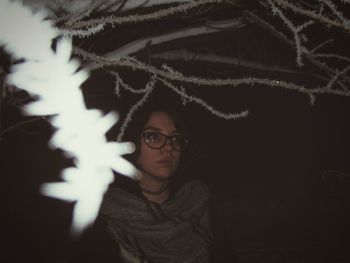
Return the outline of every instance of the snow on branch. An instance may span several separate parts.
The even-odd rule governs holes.
[[[91,19],[84,21],[80,21],[69,27],[63,27],[59,29],[64,29],[68,30],[72,29],[74,30],[79,29],[83,29],[100,25],[104,26],[108,24],[113,26],[128,23],[133,23],[151,21],[158,20],[164,17],[170,16],[179,13],[183,13],[191,9],[204,5],[209,4],[220,3],[222,0],[198,0],[194,1],[191,1],[187,3],[180,4],[177,6],[163,9],[147,14],[139,15],[141,14],[133,14],[125,16],[117,16],[113,15],[105,17],[95,19]]]
[[[198,53],[185,49],[177,49],[177,50],[158,53],[151,56],[152,59],[158,59],[166,61],[173,61],[175,60],[190,61],[208,63],[218,63],[223,64],[240,66],[255,70],[263,71],[278,72],[288,73],[295,74],[299,73],[295,70],[285,68],[275,65],[269,65],[265,64],[255,61],[250,61],[247,59],[243,59],[235,57],[230,57],[213,53]]]
[[[138,39],[128,43],[125,45],[108,53],[104,54],[104,57],[111,59],[117,59],[123,57],[128,56],[137,52],[145,48],[149,44],[156,45],[176,40],[199,36],[204,35],[217,33],[223,30],[232,30],[244,27],[245,23],[240,20],[242,19],[233,19],[228,21],[226,19],[223,23],[215,22],[217,23],[209,22],[204,25],[186,28],[172,32],[170,32],[160,35]],[[90,64],[92,65],[88,65],[89,69],[95,69],[96,65]]]
[[[270,6],[274,15],[278,15],[281,19],[287,26],[289,30],[293,33],[296,51],[297,56],[296,57],[296,63],[298,67],[302,67],[303,66],[302,57],[302,41],[301,37],[299,33],[301,30],[305,28],[305,25],[297,27],[285,16],[281,9],[276,6],[273,2],[272,0],[268,0],[267,2]]]
[[[173,85],[169,82],[163,79],[159,79],[164,85],[172,90],[179,95],[180,95],[183,100],[184,101],[189,102],[193,102],[200,105],[210,112],[213,115],[223,119],[230,120],[235,120],[241,118],[247,117],[249,112],[248,110],[243,111],[239,113],[227,113],[221,112],[217,110],[202,99],[195,96],[188,95],[183,88],[178,88]]]
[[[78,69],[80,62],[71,59],[72,45],[70,38],[65,38],[59,41],[55,53],[51,48],[52,39],[57,35],[57,31],[48,20],[45,20],[46,14],[43,10],[34,14],[27,8],[16,2],[8,1],[0,1],[0,42],[13,56],[24,59],[24,62],[12,67],[12,73],[6,78],[7,82],[25,90],[40,99],[25,106],[24,114],[44,116],[53,115],[48,120],[57,129],[49,143],[52,148],[62,148],[66,154],[74,158],[75,166],[62,170],[62,182],[50,183],[42,185],[42,193],[49,196],[72,202],[76,202],[73,213],[73,221],[71,227],[72,234],[78,235],[87,227],[93,223],[98,213],[100,204],[107,187],[113,180],[112,169],[124,175],[132,176],[136,174],[136,169],[120,155],[133,152],[133,145],[127,143],[107,142],[105,134],[117,120],[117,116],[114,112],[103,116],[100,110],[88,110],[85,105],[80,86],[89,76],[88,71]],[[25,33],[30,31],[30,35]]]
[[[350,23],[348,19],[343,16],[342,12],[339,11],[337,7],[332,1],[328,0],[318,0],[323,3],[327,6],[329,7],[329,8],[336,17],[343,23],[345,27],[348,26],[350,26]]]
[[[108,13],[123,12],[131,10],[131,9],[148,7],[165,4],[176,3],[183,3],[193,1],[191,0],[122,0],[124,1],[116,0],[93,0],[95,1],[87,0],[70,0],[63,6],[58,4],[58,8],[64,9],[68,14],[65,16],[59,18],[59,21],[66,21],[70,20],[76,22],[74,21],[79,21],[83,18],[94,12],[99,13]]]
[[[304,16],[308,17],[313,20],[318,21],[326,25],[330,26],[334,26],[342,29],[348,32],[350,31],[350,24],[348,23],[348,19],[344,18],[344,19],[337,20],[330,17],[327,17],[317,10],[312,10],[308,9],[305,7],[298,6],[287,0],[274,0],[272,1],[286,9],[288,9],[292,11],[297,14],[300,14]],[[324,1],[329,3],[332,1]],[[348,1],[343,1],[348,4]],[[331,4],[335,7],[333,3]]]
[[[130,108],[125,118],[124,119],[119,132],[117,136],[117,141],[122,141],[124,135],[128,126],[128,125],[132,120],[132,118],[134,114],[137,110],[143,106],[150,96],[151,92],[153,91],[155,87],[156,79],[157,78],[153,77],[152,78],[146,85],[146,89],[140,91],[144,93],[144,94],[142,98],[135,104]],[[134,89],[127,87],[129,86],[124,85],[124,89],[125,88],[130,91],[134,92]]]
[[[264,78],[246,77],[237,79],[229,78],[221,79],[219,78],[213,79],[191,76],[187,76],[183,74],[174,74],[166,70],[160,69],[137,60],[136,58],[129,57],[125,57],[121,59],[111,59],[75,48],[75,53],[90,61],[93,61],[101,67],[104,66],[111,66],[128,68],[132,70],[140,70],[164,79],[168,81],[176,81],[194,84],[199,86],[218,87],[230,86],[235,87],[242,85],[248,85],[252,86],[255,84],[259,84],[272,87],[279,87],[303,93],[321,94],[324,93],[347,96],[350,96],[350,93],[341,92],[334,90],[308,89],[301,85],[290,82],[276,80],[272,80]]]
[[[248,110],[237,113],[224,113],[219,111],[199,97],[188,95],[186,86],[176,87],[175,83],[192,84],[191,89],[202,86],[213,87],[226,87],[228,86],[232,88],[240,86],[252,86],[256,84],[274,88],[282,88],[299,92],[308,95],[310,99],[310,103],[314,105],[315,99],[315,95],[320,94],[331,94],[343,96],[350,96],[350,92],[332,89],[331,87],[338,78],[346,73],[344,72],[337,75],[329,85],[319,88],[305,88],[304,86],[289,82],[278,80],[273,80],[264,78],[248,77],[236,79],[227,78],[225,79],[210,79],[191,76],[187,76],[181,72],[175,71],[164,64],[161,69],[144,63],[133,57],[125,57],[113,59],[98,55],[76,48],[75,52],[86,60],[94,62],[95,65],[126,68],[134,71],[139,70],[149,74],[180,96],[183,101],[195,103],[203,107],[215,116],[225,119],[236,119],[248,116]],[[118,140],[121,140],[134,112],[142,106],[148,98],[149,94],[154,88],[152,83],[152,88],[148,88],[140,89],[135,89],[124,82],[118,74],[111,72],[110,73],[116,76],[116,90],[119,95],[121,87],[135,94],[144,94],[137,104],[131,108],[122,126],[121,132],[118,137]]]
[[[301,56],[310,63],[320,69],[321,72],[324,73],[325,77],[338,75],[337,70],[333,69],[329,64],[323,62],[318,58],[327,58],[325,57],[331,58],[331,57],[346,61],[347,61],[347,58],[341,55],[337,54],[319,54],[313,53],[317,50],[325,46],[325,45],[335,41],[332,39],[322,42],[312,49],[308,50],[305,46],[301,46],[298,50],[301,52]],[[248,11],[244,12],[246,18],[253,23],[263,28],[275,36],[283,41],[291,47],[295,47],[295,43],[294,39],[290,40],[283,32],[279,31],[276,27],[269,23],[265,20]],[[345,90],[349,90],[347,88],[343,88],[343,85],[338,79],[336,83]],[[350,83],[350,78],[343,74],[343,79]],[[336,94],[337,92],[333,93]]]
[[[104,25],[102,24],[98,24],[100,25],[93,26],[83,29],[68,29],[70,30],[65,29],[61,29],[59,33],[59,35],[61,35],[71,37],[76,36],[80,38],[86,38],[91,36],[103,30],[104,29]]]

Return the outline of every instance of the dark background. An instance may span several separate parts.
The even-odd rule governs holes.
[[[178,105],[179,112],[183,113],[190,129],[193,145],[198,153],[198,158],[189,168],[190,175],[202,179],[210,187],[221,225],[220,235],[226,238],[226,246],[233,249],[238,262],[350,262],[350,195],[350,143],[349,133],[350,98],[333,95],[317,95],[315,105],[311,106],[306,95],[293,91],[260,86],[220,87],[188,87],[190,93],[202,98],[219,110],[237,112],[248,109],[250,113],[247,118],[233,121],[218,119],[200,106],[189,103],[182,107],[180,97],[158,85],[152,99],[169,100]],[[53,131],[45,119],[15,129],[3,135],[0,143],[1,151],[2,199],[5,206],[3,239],[5,244],[2,262],[21,262],[32,259],[36,262],[64,262],[76,244],[68,235],[73,205],[39,195],[39,188],[42,183],[59,180],[61,168],[71,165],[71,161],[65,158],[61,151],[48,149],[47,143]],[[254,26],[248,26],[242,29],[196,41],[192,40],[152,47],[152,54],[184,47],[197,51],[207,49],[229,56],[242,55],[242,59],[255,59],[261,62],[294,68],[294,50]],[[170,66],[189,75],[228,77],[259,76],[274,79],[285,79],[315,87],[316,80],[301,72],[290,75],[274,72],[257,71],[237,65],[205,64],[198,62],[175,62]],[[122,90],[122,98],[113,95],[113,79],[102,71],[95,71],[83,88],[87,105],[108,112],[116,109],[122,116],[138,98]],[[147,34],[163,32],[171,27],[178,28],[185,23],[184,18],[167,20],[161,24],[148,23],[131,31],[132,25],[118,28],[97,36],[91,42],[83,40],[82,46],[89,46],[93,43],[93,51],[103,53],[123,44],[117,33],[127,35],[131,41]],[[12,104],[2,103],[2,127],[6,128],[26,119]],[[136,87],[144,85],[146,77],[143,73],[117,69],[126,81]],[[136,57],[149,61],[149,50],[142,50]],[[153,59],[151,65],[160,66],[164,61]],[[107,135],[112,138],[118,126]],[[212,18],[218,17],[218,13],[213,12]],[[312,69],[306,64],[305,72]]]
[[[233,121],[220,120],[196,105],[188,105],[180,110],[185,112],[192,136],[194,147],[198,153],[198,157],[189,169],[191,176],[197,177],[206,182],[212,191],[213,198],[219,215],[223,233],[234,249],[239,262],[349,262],[349,189],[350,185],[349,170],[349,126],[347,120],[350,108],[348,98],[333,96],[320,96],[314,106],[310,106],[306,96],[294,92],[253,88],[246,100],[250,115],[244,119]],[[46,121],[38,121],[8,133],[2,138],[1,147],[3,200],[5,205],[5,232],[9,234],[5,242],[13,249],[10,254],[22,257],[45,258],[64,257],[70,250],[73,241],[68,237],[68,232],[73,205],[41,196],[38,191],[40,184],[50,181],[57,181],[62,168],[71,165],[70,161],[64,158],[60,150],[49,150],[47,142],[53,132]],[[232,105],[229,97],[238,96],[229,92],[221,96],[219,105]],[[13,121],[23,118],[13,112],[5,115]]]

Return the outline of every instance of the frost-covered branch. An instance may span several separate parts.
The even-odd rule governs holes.
[[[154,89],[156,80],[154,76],[146,85],[146,87],[143,91],[144,94],[142,98],[135,104],[130,108],[127,114],[122,123],[119,134],[117,136],[117,141],[122,141],[124,135],[127,128],[129,124],[132,120],[134,113],[142,107],[148,99],[150,95]],[[130,89],[125,85],[123,86],[127,88],[127,90],[134,92],[134,91],[131,87]]]
[[[104,26],[102,25],[97,25],[95,26],[90,27],[83,29],[68,29],[70,30],[64,29],[60,30],[59,35],[61,35],[71,37],[76,36],[80,38],[86,38],[91,36],[97,33],[102,31],[104,28]]]
[[[331,89],[334,84],[338,78],[339,79],[342,76],[346,74],[350,69],[350,65],[348,66],[342,70],[341,71],[337,71],[337,72],[334,77],[330,80],[326,87],[326,89]]]
[[[181,97],[182,101],[195,103],[203,107],[207,110],[212,114],[220,118],[228,120],[233,120],[245,117],[248,115],[248,111],[244,111],[239,113],[225,113],[219,111],[202,99],[195,96],[188,95],[183,87],[179,88],[176,87],[168,81],[159,77],[155,75],[152,78],[146,85],[145,89],[135,89],[130,86],[123,81],[118,74],[111,72],[116,78],[116,93],[120,95],[120,89],[121,87],[135,94],[143,94],[143,97],[133,106],[129,110],[123,122],[119,133],[117,137],[117,141],[121,141],[129,124],[132,120],[132,117],[137,110],[142,107],[149,97],[151,93],[155,88],[156,81],[159,81],[163,83],[165,87],[167,87]],[[174,74],[178,74],[172,70],[170,71]],[[168,70],[171,70],[167,67],[164,67]]]
[[[140,70],[164,79],[171,81],[177,81],[187,83],[191,83],[199,86],[220,87],[229,86],[236,87],[242,85],[248,85],[252,86],[256,84],[259,84],[272,87],[279,87],[303,93],[321,94],[324,93],[347,96],[350,96],[348,93],[335,90],[323,90],[318,88],[314,89],[308,89],[301,85],[295,84],[295,83],[277,80],[272,80],[264,78],[247,77],[236,79],[229,78],[221,79],[220,78],[212,79],[191,76],[187,76],[183,74],[174,74],[166,70],[163,70],[144,63],[133,58],[125,57],[121,59],[110,59],[90,53],[80,49],[75,49],[76,53],[84,58],[94,62],[100,65],[100,67],[105,66],[111,66],[128,68],[132,70]]]
[[[324,54],[316,53],[312,53],[311,55],[312,57],[325,58],[334,58],[336,59],[345,61],[350,63],[350,58],[348,57],[343,56],[336,54]]]
[[[234,120],[246,117],[248,116],[249,111],[247,110],[237,113],[227,113],[221,112],[219,111],[202,99],[195,96],[188,95],[183,88],[178,88],[173,85],[169,82],[163,79],[159,79],[164,85],[172,90],[180,96],[181,96],[182,100],[188,102],[193,102],[200,105],[205,109],[209,111],[213,115],[223,119],[230,120]]]
[[[246,25],[239,19],[233,19],[228,21],[226,20],[219,24],[219,22],[214,23],[210,22],[204,25],[186,28],[172,32],[170,32],[160,35],[144,38],[132,41],[123,46],[105,54],[104,55],[105,58],[114,59],[118,59],[127,56],[131,55],[145,48],[149,44],[156,45],[177,40],[182,39],[197,37],[199,36],[221,32],[224,30],[232,30],[244,27]],[[92,64],[88,65],[89,69],[95,69],[95,65]]]
[[[341,22],[344,26],[350,26],[350,21],[346,18],[344,17],[342,12],[338,10],[338,8],[332,1],[328,0],[319,0],[320,2],[325,4],[332,12]]]
[[[312,49],[311,48],[310,52],[313,53],[318,50],[330,43],[334,42],[334,39],[329,39],[320,43]]]
[[[123,12],[131,10],[137,8],[143,8],[155,6],[164,4],[177,3],[183,3],[192,1],[190,0],[93,0],[95,1],[87,0],[71,0],[63,7],[59,4],[57,8],[64,8],[68,13],[68,16],[61,17],[56,21],[66,21],[74,19],[74,20],[79,21],[93,12],[104,13],[108,13]]]
[[[303,48],[302,43],[302,39],[300,35],[300,31],[305,28],[305,25],[300,26],[298,27],[293,24],[292,21],[285,16],[281,9],[276,6],[273,2],[272,0],[267,0],[267,2],[270,6],[274,15],[278,15],[281,19],[287,26],[289,30],[293,33],[294,40],[296,51],[297,56],[296,57],[296,64],[300,67],[304,66],[303,65],[302,58],[302,50]]]
[[[348,32],[350,32],[350,24],[346,21],[348,21],[348,19],[342,20],[336,20],[326,16],[317,10],[311,10],[304,7],[305,8],[303,8],[292,3],[292,1],[282,0],[273,0],[273,1],[281,6],[294,12],[294,13],[302,15],[319,22],[329,26],[334,26],[342,29]]]
[[[328,40],[318,45],[310,51],[304,46],[300,50],[304,59],[321,70],[321,72],[325,73],[325,76],[333,76],[337,74],[337,71],[327,64],[317,59],[328,55],[323,56],[322,55],[318,56],[313,53],[314,51],[319,49],[328,43],[334,40]],[[289,40],[287,36],[265,20],[257,16],[251,12],[245,12],[245,17],[250,21],[266,30],[289,45],[289,46],[294,48],[295,44],[294,40]],[[345,81],[350,81],[350,77],[344,76]],[[336,55],[339,58],[344,56]],[[343,83],[338,83],[341,87]],[[330,56],[335,56],[335,54],[329,55]]]
[[[231,57],[220,55],[213,53],[196,53],[192,51],[185,49],[178,49],[178,50],[162,52],[163,53],[157,53],[151,56],[153,60],[154,59],[158,59],[166,61],[170,61],[179,60],[193,62],[214,63],[239,66],[249,68],[253,70],[266,71],[283,73],[298,74],[299,72],[295,70],[281,67],[276,65],[269,65],[256,61],[250,61],[247,59],[242,59],[235,57]]]
[[[113,25],[111,26],[119,25],[127,23],[138,23],[142,22],[158,20],[164,17],[170,16],[179,13],[183,13],[191,9],[198,7],[202,5],[218,3],[222,0],[198,0],[196,1],[191,1],[187,3],[180,4],[177,6],[163,9],[147,14],[133,14],[125,16],[117,16],[113,15],[105,17],[83,21],[75,23],[72,27],[66,27],[68,28],[63,27],[60,29],[68,29],[66,30],[75,29],[82,29],[92,27],[99,25]]]

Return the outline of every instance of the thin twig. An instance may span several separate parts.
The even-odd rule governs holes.
[[[350,31],[350,26],[331,19],[317,12],[317,13],[313,10],[309,10],[301,8],[285,0],[273,0],[273,1],[282,6],[291,10],[295,13],[303,15],[313,19],[322,23],[326,25],[333,26],[344,29],[348,32]]]
[[[4,132],[1,132],[0,137],[0,141],[2,137],[7,133],[13,130],[28,124],[41,120],[45,120],[47,118],[45,117],[39,116],[41,117],[34,117],[28,120],[16,123],[16,124],[7,128],[2,131]]]
[[[288,39],[283,33],[279,31],[273,26],[269,23],[268,22],[252,13],[252,12],[248,11],[244,12],[246,18],[253,23],[262,28],[272,33],[273,35],[282,40],[289,46],[293,48],[294,48],[294,42]],[[325,63],[323,63],[314,57],[313,54],[304,47],[302,50],[304,59],[308,60],[311,64],[317,67],[322,70],[326,73],[326,75],[332,76],[336,74],[336,71]],[[350,78],[346,77],[344,77],[349,82]]]

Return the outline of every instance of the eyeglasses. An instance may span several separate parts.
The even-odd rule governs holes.
[[[185,139],[181,134],[171,135],[173,136],[168,136],[159,132],[144,132],[143,131],[142,136],[145,142],[150,148],[155,149],[160,149],[164,147],[167,141],[168,140],[169,140],[171,145],[174,150],[179,151],[183,151],[186,147],[187,143],[187,139]]]

